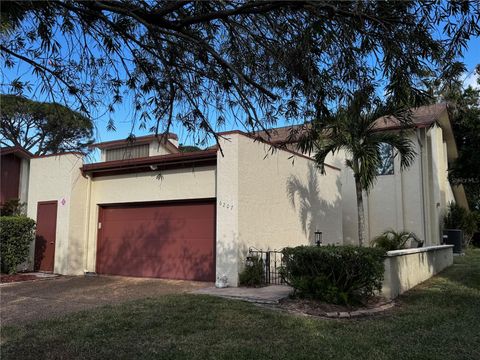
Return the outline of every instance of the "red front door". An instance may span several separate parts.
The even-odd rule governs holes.
[[[49,201],[47,202],[38,202],[37,209],[36,239],[35,242],[35,262],[34,266],[35,270],[48,271],[53,271],[54,267],[54,261],[56,237],[57,202],[58,201]]]

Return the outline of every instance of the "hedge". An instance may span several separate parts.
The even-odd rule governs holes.
[[[381,290],[384,273],[384,253],[382,249],[351,246],[335,246],[331,245],[322,247],[310,246],[301,246],[293,248],[287,248],[283,249],[284,261],[284,266],[282,270],[282,276],[287,283],[293,287],[297,296],[307,298],[311,298],[335,304],[350,304],[364,301],[375,294],[375,291]]]
[[[0,252],[1,268],[2,272],[11,274],[16,272],[17,266],[27,260],[29,254],[30,244],[34,239],[34,235],[35,221],[25,216],[2,216],[0,219]]]
[[[243,271],[239,275],[239,281],[241,286],[257,287],[265,285],[265,268],[263,260],[259,257],[253,256],[245,267]]]

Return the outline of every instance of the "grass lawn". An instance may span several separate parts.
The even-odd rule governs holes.
[[[119,358],[176,359],[208,358],[223,359],[469,359],[480,359],[480,249],[469,251],[466,257],[456,257],[454,266],[400,298],[400,306],[385,315],[354,320],[324,320],[291,315],[241,302],[196,295],[178,295],[133,302],[118,306],[110,306],[71,315],[58,320],[40,322],[20,327],[6,327],[2,334],[1,359],[115,359]]]

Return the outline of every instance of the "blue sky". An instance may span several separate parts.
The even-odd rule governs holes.
[[[108,115],[99,116],[95,121],[96,129],[96,141],[106,141],[116,139],[126,138],[132,131],[132,118],[133,112],[127,98],[124,103],[116,109],[114,116],[115,119],[116,131],[107,131]],[[480,63],[480,38],[473,38],[468,42],[468,47],[463,55],[463,60],[467,67],[468,71],[465,75],[465,84],[469,84],[476,85],[476,79],[473,73],[475,66]],[[22,76],[29,77],[30,68],[21,65],[6,71],[2,67],[2,75],[6,78],[2,79],[2,84],[17,77]],[[195,141],[188,135],[186,130],[182,126],[175,124],[170,132],[175,132],[179,137],[179,142],[185,144],[193,144]],[[238,128],[238,125],[227,121],[226,125],[222,128],[217,128],[218,131],[229,130]],[[141,130],[135,127],[132,132],[137,136],[148,134],[148,130]],[[98,114],[105,113],[105,109],[98,109]],[[94,161],[98,157],[94,155],[92,159]],[[283,123],[279,123],[278,126],[286,125]]]
[[[129,111],[128,104],[126,104],[116,112],[116,122],[117,128],[115,132],[110,132],[106,130],[106,127],[108,119],[105,118],[100,120],[97,125],[98,129],[98,134],[97,136],[99,141],[104,141],[128,137],[130,133],[132,126],[130,119],[131,111]],[[465,83],[467,84],[476,85],[476,78],[473,73],[475,66],[480,63],[480,38],[472,38],[469,42],[467,51],[465,51],[463,60],[467,67],[468,71],[465,75]],[[191,144],[192,139],[188,138],[186,131],[180,126],[176,126],[171,130],[179,135],[179,143]],[[228,124],[227,122],[224,129],[217,129],[220,130],[230,130],[238,127],[233,124]],[[137,129],[135,132],[136,136],[144,135],[148,133],[147,131],[142,131]],[[281,123],[277,125],[279,126],[285,125]]]

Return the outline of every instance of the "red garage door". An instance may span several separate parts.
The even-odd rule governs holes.
[[[100,209],[97,254],[97,273],[104,274],[146,277],[154,277],[206,281],[214,281],[215,277],[215,201],[202,201],[200,202],[107,206]]]

